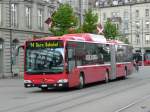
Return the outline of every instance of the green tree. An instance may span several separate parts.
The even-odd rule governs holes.
[[[96,32],[96,28],[98,20],[98,15],[94,13],[93,13],[91,9],[87,9],[89,10],[85,11],[85,15],[83,24],[82,28],[83,32],[89,33],[93,33]]]
[[[70,5],[66,4],[62,4],[62,6],[61,4],[57,11],[53,13],[52,18],[52,23],[53,21],[52,26],[50,29],[50,31],[54,34],[52,35],[58,36],[69,33],[69,29],[71,28],[75,28],[77,26],[78,20],[73,11],[72,7]]]
[[[118,30],[115,25],[116,24],[114,24],[109,20],[108,19],[104,26],[104,34],[107,39],[116,39],[118,35],[119,35]]]
[[[128,39],[126,37],[124,41],[126,44],[130,44]]]
[[[118,39],[121,41],[125,43],[126,44],[130,44],[128,38],[127,39],[124,35],[120,35],[122,36]]]

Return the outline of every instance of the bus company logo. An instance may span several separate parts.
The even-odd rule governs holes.
[[[32,42],[31,44],[30,42],[30,47],[33,48],[43,48],[54,47],[58,47],[59,45],[59,43],[57,42]]]
[[[98,60],[98,56],[96,55],[86,55],[85,59],[88,61],[94,60]]]

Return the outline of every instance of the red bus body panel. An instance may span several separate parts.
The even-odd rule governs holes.
[[[132,62],[128,62],[123,64],[120,63],[116,65],[116,69],[118,69],[116,71],[117,77],[123,77],[125,74],[125,68],[127,68],[127,72],[129,76],[133,71],[134,67]]]
[[[150,60],[145,60],[144,62],[144,66],[150,66]]]
[[[64,79],[68,79],[67,75],[65,73],[57,74],[48,74],[44,75],[42,74],[34,75],[26,74],[25,72],[24,76],[24,80],[30,80],[34,83],[32,84],[40,84],[44,83],[49,84],[53,84],[57,83],[58,80],[64,78]]]

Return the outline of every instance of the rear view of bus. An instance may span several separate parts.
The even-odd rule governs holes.
[[[150,66],[150,52],[146,52],[145,54],[144,52],[144,66]]]

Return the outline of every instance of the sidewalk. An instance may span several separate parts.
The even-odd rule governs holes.
[[[6,79],[0,79],[0,87],[11,87],[18,86],[16,87],[20,86],[18,87],[23,86],[24,86],[23,83],[24,85],[23,78],[8,78]]]
[[[0,80],[3,79],[23,79],[23,74],[20,74],[16,76],[15,75],[11,76],[12,75],[6,75],[6,76],[0,75],[1,76],[0,79]]]

